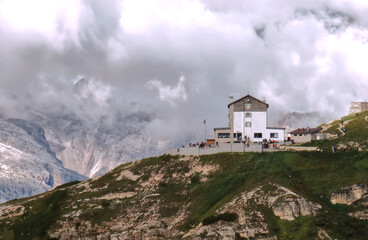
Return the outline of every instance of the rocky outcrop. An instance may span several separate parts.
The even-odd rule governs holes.
[[[269,227],[264,217],[262,212],[255,210],[257,205],[261,205],[265,207],[271,208],[275,215],[280,217],[281,219],[291,221],[300,216],[316,215],[321,206],[307,200],[286,188],[276,184],[268,183],[268,185],[259,186],[250,191],[244,192],[220,209],[218,211],[219,214],[230,212],[236,213],[238,217],[235,222],[227,222],[221,221],[205,226],[201,224],[187,233],[182,237],[185,239],[200,239],[200,237],[214,239],[217,237],[220,239],[236,239],[236,237],[247,239],[253,238],[258,239],[277,239],[276,237],[271,235],[269,231]]]
[[[360,219],[364,220],[368,220],[368,209],[363,209],[365,210],[355,212],[353,213],[349,213],[349,217],[350,216]]]
[[[280,217],[281,219],[286,220],[293,220],[297,217],[302,216],[306,216],[315,215],[318,209],[322,208],[321,207],[320,205],[311,203],[312,202],[307,201],[303,198],[299,198],[294,196],[287,196],[273,206],[272,209],[275,215]]]
[[[358,200],[368,196],[368,185],[366,184],[356,184],[349,187],[345,187],[340,190],[339,192],[331,194],[330,199],[331,203],[336,204],[341,204],[350,205],[354,202]]]
[[[20,205],[12,205],[8,206],[0,207],[0,219],[8,218],[11,217],[20,216],[24,214],[25,207]]]

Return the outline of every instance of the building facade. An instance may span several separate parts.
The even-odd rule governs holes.
[[[245,141],[256,142],[261,142],[265,139],[268,140],[283,141],[285,136],[285,128],[273,127],[267,127],[267,110],[269,106],[268,104],[249,95],[248,95],[235,101],[231,101],[228,105],[229,113],[229,127],[215,128],[215,132],[216,142],[220,143],[227,142],[241,142]]]
[[[290,136],[292,140],[296,143],[303,143],[310,142],[313,140],[321,140],[326,138],[325,134],[323,133],[321,133],[322,128],[311,128],[307,127],[309,128],[299,128],[290,132],[289,133]]]

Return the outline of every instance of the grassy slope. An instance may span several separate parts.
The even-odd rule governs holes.
[[[357,151],[357,146],[352,146],[349,144],[353,142],[359,144],[359,147],[365,150],[368,150],[368,122],[365,117],[368,117],[368,111],[366,112],[359,113],[358,117],[355,116],[355,114],[349,115],[342,118],[344,122],[351,120],[353,120],[344,125],[346,131],[345,135],[335,138],[317,141],[313,141],[302,145],[309,146],[316,146],[320,149],[324,151],[331,152],[332,146],[338,146],[339,144],[343,144],[347,146],[345,151]],[[338,129],[341,121],[337,120],[331,123],[329,128],[324,132],[335,134],[339,133]]]
[[[368,183],[368,153],[349,152],[333,154],[322,152],[280,152],[276,153],[248,153],[240,154],[230,153],[202,156],[200,161],[204,163],[212,163],[220,166],[220,170],[210,175],[209,180],[202,185],[194,175],[190,184],[181,184],[171,179],[172,173],[176,171],[189,172],[188,166],[175,157],[165,156],[146,159],[133,165],[130,169],[137,174],[142,175],[141,179],[147,179],[151,172],[164,172],[163,182],[159,184],[157,191],[160,195],[162,206],[159,212],[164,216],[174,216],[182,206],[188,206],[189,219],[180,229],[187,230],[201,222],[204,218],[214,215],[216,210],[242,191],[250,190],[262,183],[271,182],[280,184],[313,201],[321,204],[323,208],[319,215],[312,217],[300,217],[293,221],[284,221],[273,215],[271,209],[260,209],[264,214],[272,232],[277,235],[279,239],[315,239],[317,227],[323,227],[332,237],[340,239],[364,239],[368,234],[368,221],[358,220],[348,216],[347,213],[354,210],[357,206],[353,205],[349,207],[330,204],[327,198],[329,194],[343,187],[358,183]],[[53,192],[39,199],[29,201],[26,205],[33,207],[25,215],[11,220],[7,219],[0,221],[0,236],[4,239],[46,239],[45,232],[49,227],[57,228],[56,221],[62,215],[68,212],[67,207],[72,202],[112,192],[133,190],[137,183],[128,181],[117,182],[113,175],[122,170],[121,166],[94,182],[96,188],[110,184],[102,193],[91,193],[72,196],[73,186],[57,189]],[[103,209],[94,211],[81,207],[84,212],[80,218],[99,224],[104,221],[108,221],[118,214],[123,214],[122,210],[134,202],[134,198],[124,202],[119,206],[110,206],[110,202],[101,202]],[[23,201],[17,199],[14,203]]]
[[[164,172],[163,182],[158,185],[157,191],[160,195],[161,206],[160,211],[162,217],[175,216],[182,206],[188,206],[186,210],[190,212],[189,219],[180,229],[187,230],[201,222],[204,218],[214,215],[216,210],[232,199],[240,192],[249,190],[263,183],[271,182],[280,184],[313,201],[321,204],[324,210],[314,217],[300,217],[293,221],[284,221],[273,215],[271,209],[261,209],[271,227],[271,231],[281,239],[305,239],[314,238],[318,227],[322,227],[334,237],[340,239],[362,239],[368,235],[367,221],[359,220],[350,217],[346,214],[359,208],[356,203],[351,206],[331,205],[327,199],[329,194],[343,187],[358,183],[368,183],[368,153],[353,151],[357,148],[348,148],[349,152],[332,154],[330,146],[336,146],[340,143],[358,142],[362,146],[367,145],[368,133],[368,123],[365,119],[368,112],[359,114],[358,118],[352,115],[341,118],[345,121],[353,119],[350,123],[346,124],[346,135],[339,138],[313,142],[309,145],[317,146],[325,152],[301,152],[295,153],[287,152],[269,153],[219,154],[201,157],[200,162],[220,165],[220,170],[212,174],[206,183],[201,184],[199,175],[193,176],[189,185],[176,182],[171,179],[172,173],[176,171],[188,172],[189,168],[185,163],[178,161],[177,157],[165,156],[145,159],[129,168],[137,175],[142,175],[141,180],[147,180],[152,172]],[[47,239],[46,233],[49,228],[57,228],[56,222],[63,215],[71,211],[68,207],[72,202],[92,198],[119,191],[134,191],[138,183],[125,179],[118,181],[114,175],[131,164],[129,163],[115,169],[98,180],[91,183],[93,187],[98,188],[109,185],[109,187],[94,193],[73,194],[84,189],[73,189],[73,182],[60,187],[38,199],[32,198],[10,201],[14,204],[22,204],[28,209],[25,215],[16,218],[0,220],[0,239]],[[118,214],[125,214],[120,209],[127,207],[134,203],[135,197],[124,201],[118,206],[113,206],[107,201],[101,201],[102,209],[93,211],[83,206],[79,207],[83,212],[81,219],[100,224],[113,218]],[[337,130],[339,121],[335,121],[327,131],[334,134]]]

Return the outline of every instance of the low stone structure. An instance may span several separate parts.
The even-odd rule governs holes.
[[[358,113],[366,111],[368,111],[368,102],[351,102],[349,110],[349,115],[351,114]]]
[[[221,143],[211,147],[199,148],[198,146],[192,147],[187,147],[174,149],[166,151],[166,154],[173,155],[206,155],[225,152],[263,152],[262,145],[256,144],[250,144],[248,147],[246,144],[240,143]]]
[[[289,133],[290,136],[292,140],[294,140],[295,143],[301,143],[310,142],[313,140],[321,140],[325,138],[325,134],[319,132],[323,129],[321,128],[311,128],[307,127],[309,128],[299,128],[290,132]]]

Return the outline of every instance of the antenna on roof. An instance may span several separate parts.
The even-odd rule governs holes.
[[[247,94],[248,96],[250,91],[249,88],[250,90],[249,83],[249,79],[247,82],[248,86],[246,87],[248,88],[247,90]]]

